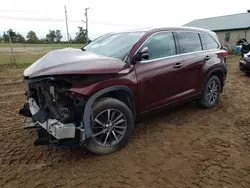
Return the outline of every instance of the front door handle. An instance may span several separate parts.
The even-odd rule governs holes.
[[[211,56],[207,55],[204,59],[204,60],[208,61],[207,60],[211,59]]]
[[[180,68],[184,65],[181,63],[177,63],[172,67],[176,68]]]

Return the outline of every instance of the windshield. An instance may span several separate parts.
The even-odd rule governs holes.
[[[83,48],[87,51],[89,51],[97,54],[106,56],[111,57],[118,58],[122,60],[131,49],[136,42],[146,33],[144,32],[126,32],[122,33],[115,33],[103,35],[103,36],[98,38]]]

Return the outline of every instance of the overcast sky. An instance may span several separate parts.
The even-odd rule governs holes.
[[[84,22],[80,21],[85,19],[84,12],[84,8],[89,7],[89,34],[92,39],[107,32],[146,27],[155,27],[180,26],[195,19],[246,12],[250,8],[249,4],[249,0],[239,0],[240,4],[236,4],[235,1],[223,0],[175,0],[171,1],[163,0],[155,0],[151,1],[141,0],[44,0],[40,1],[30,0],[13,0],[9,1],[1,1],[0,12],[0,32],[11,28],[25,35],[29,30],[33,30],[37,33],[38,37],[44,37],[49,29],[60,29],[65,36],[66,30],[64,19],[64,5],[68,6],[67,7],[69,23],[69,32],[73,38],[77,30],[77,26],[84,26]],[[48,22],[53,18],[55,22]]]

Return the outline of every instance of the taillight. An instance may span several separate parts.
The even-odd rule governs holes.
[[[228,57],[228,52],[225,50],[220,50],[218,54],[218,55],[223,57],[226,58]]]
[[[222,52],[222,56],[225,57],[229,56],[228,55],[228,53],[229,52],[226,51]]]
[[[224,64],[226,65],[227,68],[227,62],[228,52],[226,51],[224,51],[221,53],[224,60]]]

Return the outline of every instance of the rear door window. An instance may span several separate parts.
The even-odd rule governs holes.
[[[202,42],[203,48],[204,49],[206,50],[217,49],[219,48],[219,44],[210,36],[206,34],[200,34]]]
[[[189,53],[193,52],[202,51],[202,48],[200,38],[198,33],[190,32],[184,32],[180,31],[182,32],[177,32],[178,42],[179,40],[180,49],[181,53]]]

